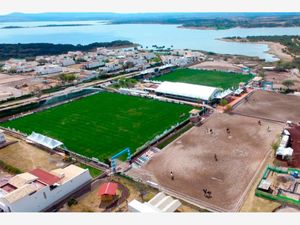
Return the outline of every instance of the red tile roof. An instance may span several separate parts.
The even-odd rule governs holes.
[[[41,169],[35,169],[30,172],[30,173],[35,176],[38,177],[38,181],[39,181],[46,184],[50,186],[51,185],[55,184],[56,183],[60,180],[61,180],[60,178],[48,172]]]
[[[99,196],[106,195],[116,195],[116,190],[117,192],[118,185],[117,183],[109,182],[110,183],[105,183],[100,186],[98,193]]]

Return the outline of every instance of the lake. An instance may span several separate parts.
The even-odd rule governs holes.
[[[102,21],[96,21],[46,22],[42,22],[14,22],[0,23],[0,37],[0,43],[35,43],[39,42],[61,44],[88,44],[94,42],[106,42],[116,40],[126,40],[140,44],[144,47],[148,46],[150,48],[154,45],[178,48],[185,48],[208,51],[223,54],[236,54],[250,56],[256,56],[267,61],[273,61],[278,60],[272,55],[267,53],[268,49],[268,45],[261,44],[225,42],[217,39],[225,37],[238,36],[244,37],[248,36],[265,35],[300,35],[300,27],[286,28],[236,28],[225,30],[202,30],[184,29],[178,28],[178,25],[142,24],[107,25]],[[48,27],[40,27],[38,26],[70,24],[81,24],[84,26]],[[1,29],[1,28],[10,26],[26,27],[24,28],[19,28]],[[89,24],[89,26],[84,25]]]

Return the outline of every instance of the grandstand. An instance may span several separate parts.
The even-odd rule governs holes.
[[[32,142],[39,144],[46,147],[50,149],[53,149],[63,145],[63,143],[59,141],[43,135],[38,133],[32,132],[32,134],[27,137],[27,141],[28,140]]]

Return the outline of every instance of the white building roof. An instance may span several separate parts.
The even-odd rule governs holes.
[[[134,199],[134,200],[131,201],[128,205],[129,211],[132,212],[149,213],[161,212],[159,210],[149,204],[145,203],[142,203]]]
[[[60,179],[59,184],[63,184],[70,180],[74,179],[74,178],[79,176],[89,169],[84,169],[80,167],[74,165],[70,165],[64,168],[59,168],[51,171],[50,173],[61,178],[61,181]]]
[[[31,141],[42,145],[48,148],[53,149],[62,145],[63,145],[63,143],[54,139],[51,138],[38,133],[32,132],[32,134],[26,138]]]
[[[293,152],[293,149],[289,147],[288,148],[280,147],[276,150],[276,155],[287,156],[292,156]]]
[[[285,148],[287,145],[289,141],[289,136],[287,135],[282,135],[282,138],[279,146]]]
[[[234,92],[232,90],[228,89],[222,92],[218,92],[215,96],[215,98],[220,99],[227,97],[227,96],[232,94]]]
[[[21,199],[38,190],[39,187],[35,184],[33,183],[29,183],[31,184],[26,184],[23,186],[7,194],[4,198],[10,203],[12,203]]]
[[[181,96],[191,98],[205,100],[207,101],[212,99],[216,97],[215,96],[220,90],[220,89],[213,87],[185,83],[175,82],[162,82],[156,90],[156,92],[165,94]]]
[[[136,200],[131,201],[128,205],[129,209],[129,211],[134,212],[140,212],[144,213],[149,212],[174,212],[181,206],[181,202],[178,200],[176,200],[171,197],[166,195],[162,192],[160,192],[155,196],[148,202],[142,203]]]

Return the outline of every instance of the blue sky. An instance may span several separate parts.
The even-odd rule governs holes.
[[[264,12],[268,11],[273,12],[291,12],[300,11],[300,0],[0,0],[0,14],[7,14],[13,12],[25,12],[29,13],[48,12],[117,12],[121,13],[140,12]]]

